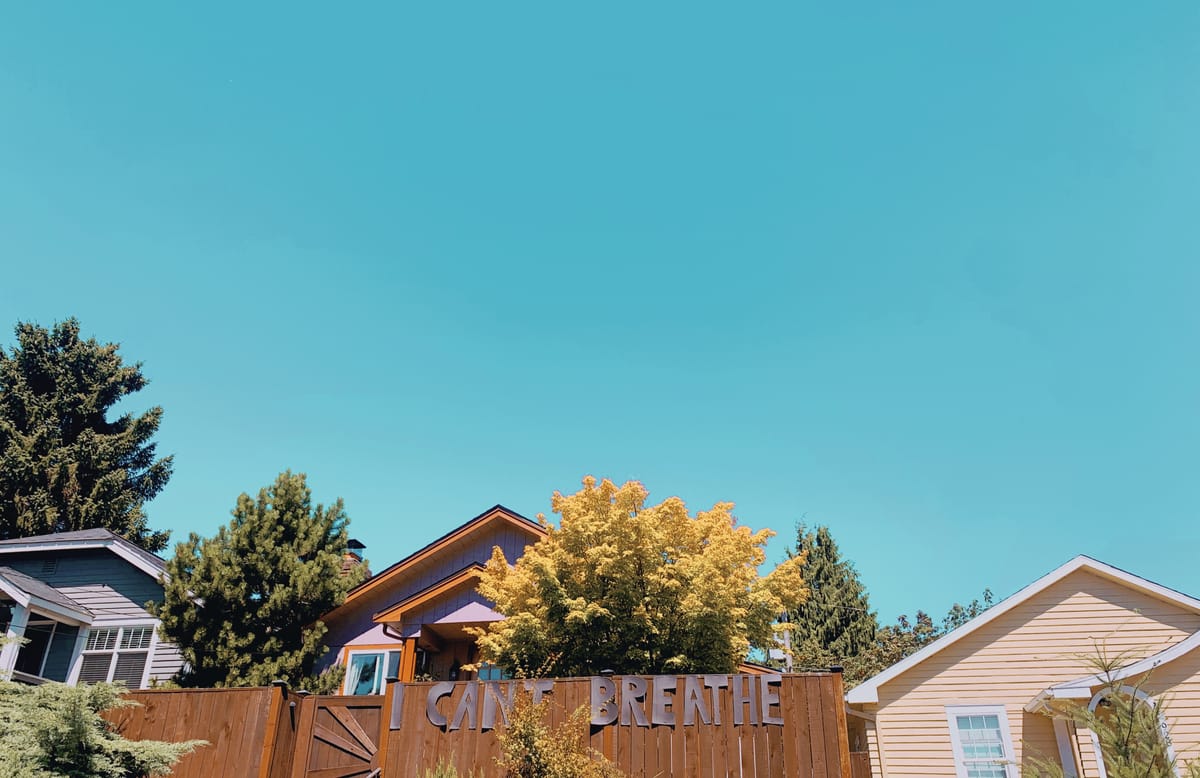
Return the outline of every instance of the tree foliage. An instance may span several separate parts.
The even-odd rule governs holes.
[[[477,632],[482,659],[511,668],[563,676],[592,674],[608,668],[620,673],[732,672],[752,645],[770,645],[777,615],[798,605],[808,593],[801,574],[802,556],[787,560],[762,578],[756,569],[765,560],[764,545],[773,532],[739,526],[728,502],[690,516],[683,501],[675,497],[648,507],[646,488],[633,480],[620,486],[588,476],[579,492],[568,496],[554,492],[551,509],[561,517],[557,528],[538,517],[549,532],[511,566],[497,547],[485,570],[478,590],[507,618]]]
[[[0,778],[136,778],[141,776],[165,774],[181,756],[203,745],[204,741],[173,743],[154,741],[129,741],[122,737],[99,715],[104,711],[136,704],[123,698],[123,687],[107,684],[95,684],[72,687],[57,683],[29,686],[0,680]]]
[[[305,475],[286,471],[254,498],[240,494],[230,522],[207,540],[192,533],[187,541],[177,544],[174,558],[167,563],[169,578],[158,613],[164,634],[179,646],[191,670],[179,679],[183,685],[205,687],[262,685],[279,678],[313,691],[325,691],[336,679],[311,677],[315,661],[325,652],[322,643],[326,628],[320,617],[341,603],[358,580],[355,574],[343,576],[340,569],[347,544],[347,519],[341,499],[328,507],[313,503]]]
[[[847,688],[851,688],[902,660],[982,613],[994,603],[991,590],[985,589],[981,599],[975,599],[966,606],[956,603],[949,609],[940,626],[923,610],[918,610],[911,621],[907,615],[900,615],[895,624],[883,626],[876,631],[874,639],[864,650],[844,660],[844,681]]]
[[[810,592],[809,597],[797,607],[789,611],[787,620],[790,624],[794,663],[796,667],[825,667],[844,664],[871,648],[878,628],[876,615],[870,608],[867,593],[852,563],[841,557],[838,547],[827,526],[809,528],[802,524],[798,527],[795,551],[790,555],[803,557],[802,576]]]
[[[990,588],[985,588],[982,593],[982,602],[978,597],[965,606],[959,603],[954,604],[943,619],[941,634],[949,633],[981,614],[993,605],[993,594]]]
[[[101,344],[93,339],[81,339],[79,321],[71,318],[48,329],[32,323],[19,323],[15,329],[18,344],[7,352],[0,347],[0,539],[91,528],[106,528],[151,551],[165,547],[169,533],[149,530],[144,505],[161,491],[171,475],[172,457],[157,458],[152,438],[161,423],[162,409],[156,406],[140,414],[126,413],[110,421],[107,415],[116,403],[147,386],[139,364],[125,364],[115,343]]]
[[[1161,726],[1166,719],[1167,703],[1160,697],[1156,699],[1146,692],[1150,674],[1133,679],[1122,678],[1117,672],[1134,658],[1125,654],[1110,656],[1098,645],[1094,654],[1084,658],[1102,682],[1103,703],[1090,710],[1088,705],[1058,700],[1042,710],[1045,715],[1069,718],[1079,728],[1089,730],[1096,736],[1109,778],[1177,778],[1180,774],[1178,760],[1170,751]],[[1057,759],[1043,755],[1034,755],[1022,773],[1027,778],[1063,778],[1064,772]],[[1182,773],[1190,778],[1200,778],[1200,758],[1192,758]]]

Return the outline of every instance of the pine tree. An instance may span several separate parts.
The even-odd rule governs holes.
[[[107,528],[151,551],[165,547],[169,533],[150,531],[143,505],[159,493],[171,475],[172,457],[156,458],[152,438],[161,423],[162,409],[156,406],[141,414],[127,413],[110,422],[108,412],[119,401],[147,386],[139,364],[124,364],[116,344],[81,339],[79,321],[70,318],[49,330],[32,323],[19,323],[15,329],[18,344],[7,353],[0,347],[0,539],[90,528]]]
[[[178,680],[185,686],[212,687],[262,685],[279,678],[315,691],[326,690],[311,676],[315,662],[324,652],[322,640],[327,630],[320,617],[341,603],[349,589],[359,581],[355,575],[343,576],[340,569],[347,544],[347,518],[341,498],[329,507],[313,503],[305,475],[286,471],[254,498],[240,494],[228,525],[221,527],[215,537],[202,539],[193,532],[187,541],[179,543],[166,569],[170,577],[158,613],[165,637],[178,645],[191,670]]]
[[[810,597],[787,614],[792,627],[791,637],[795,662],[801,666],[827,666],[831,664],[842,664],[866,650],[873,644],[878,626],[875,613],[870,610],[867,593],[852,563],[842,558],[828,527],[821,526],[811,529],[802,524],[797,529],[796,549],[791,556],[804,556],[801,576],[810,589]]]

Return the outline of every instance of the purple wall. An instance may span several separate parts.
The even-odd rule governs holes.
[[[496,522],[489,527],[472,533],[468,537],[404,572],[395,580],[336,610],[324,620],[329,629],[324,642],[331,648],[318,664],[318,671],[336,663],[343,647],[357,645],[401,645],[401,639],[372,621],[373,615],[400,602],[475,563],[484,564],[490,559],[493,547],[500,546],[510,564],[522,555],[526,546],[534,541],[529,535],[504,522]],[[475,614],[480,612],[479,605],[490,609],[490,603],[472,589],[464,589],[441,601],[431,603],[406,619],[405,634],[410,637],[418,634],[421,623],[432,623],[468,605]]]

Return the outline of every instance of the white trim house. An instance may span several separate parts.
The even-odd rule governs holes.
[[[0,649],[0,676],[27,683],[121,681],[134,690],[173,677],[183,665],[178,649],[158,638],[158,621],[145,605],[161,599],[165,565],[163,560],[107,530],[93,529],[0,541],[0,632],[15,639]]]

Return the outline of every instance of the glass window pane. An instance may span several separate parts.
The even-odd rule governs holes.
[[[367,695],[376,693],[377,677],[382,661],[382,655],[377,653],[371,654],[356,654],[352,656],[348,672],[348,688],[350,694],[359,695]]]
[[[84,655],[78,680],[82,683],[93,683],[108,681],[110,668],[112,663],[113,655],[108,653]]]
[[[152,627],[145,626],[141,627],[130,627],[124,628],[120,643],[120,649],[145,649],[149,648],[152,631]]]
[[[394,678],[398,677],[398,671],[401,654],[399,651],[388,652],[388,658],[387,671],[384,680],[388,678]]]
[[[97,650],[110,651],[116,647],[117,634],[118,630],[114,628],[107,629],[95,629],[90,632],[85,645],[85,651],[92,651]]]

